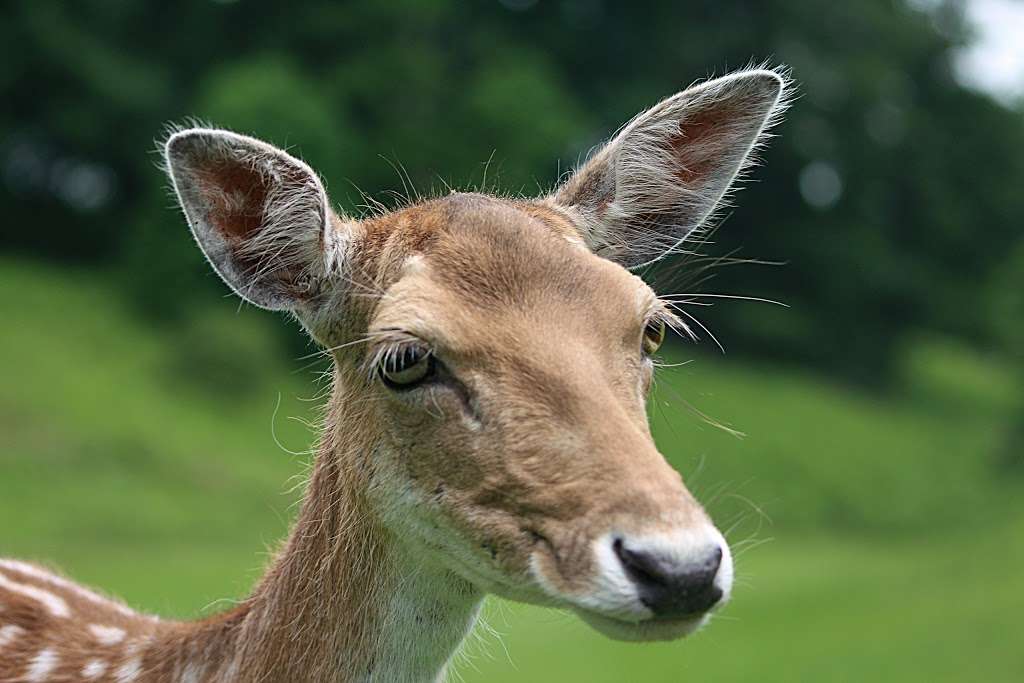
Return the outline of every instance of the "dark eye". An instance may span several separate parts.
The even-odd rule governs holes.
[[[666,333],[666,326],[664,321],[655,319],[648,322],[644,330],[642,345],[643,350],[645,354],[651,355],[658,351],[664,341]]]
[[[412,388],[429,379],[435,374],[436,366],[435,358],[428,347],[420,344],[405,344],[389,350],[380,360],[378,366],[378,374],[385,385],[392,389],[400,390]]]

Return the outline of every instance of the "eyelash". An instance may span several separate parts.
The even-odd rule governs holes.
[[[672,311],[672,308],[678,306],[672,302],[662,299],[662,306],[653,312],[647,323],[658,320],[666,326],[666,337],[669,330],[677,335],[685,337],[693,341],[698,341],[689,325],[681,318]]]
[[[408,343],[389,347],[379,358],[376,364],[376,372],[385,386],[395,391],[405,391],[414,389],[436,378],[439,364],[431,348],[421,343]]]

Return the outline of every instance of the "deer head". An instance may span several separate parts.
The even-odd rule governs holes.
[[[525,201],[458,192],[357,221],[333,211],[319,177],[301,161],[263,142],[222,130],[199,128],[175,132],[165,146],[168,171],[196,239],[212,265],[231,288],[256,306],[292,312],[334,358],[339,412],[327,429],[341,445],[326,456],[357,473],[368,508],[387,534],[426,563],[437,564],[477,590],[531,603],[568,607],[605,634],[624,639],[671,639],[693,632],[730,595],[733,567],[728,545],[652,441],[645,410],[654,354],[675,319],[648,285],[629,271],[671,254],[708,221],[782,105],[783,78],[773,71],[751,70],[696,85],[638,115],[551,195]]]

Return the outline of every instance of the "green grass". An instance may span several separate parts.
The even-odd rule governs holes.
[[[739,585],[733,602],[702,634],[682,642],[652,645],[610,643],[568,615],[493,601],[486,621],[504,637],[477,637],[456,672],[466,681],[543,680],[619,681],[964,680],[1024,680],[1024,654],[1018,620],[1024,608],[1024,510],[1020,480],[1000,475],[993,459],[1018,389],[998,362],[947,344],[922,339],[907,350],[905,389],[896,397],[871,397],[788,371],[700,355],[690,364],[662,372],[651,406],[658,444],[709,507],[738,550]],[[264,549],[285,533],[296,493],[285,493],[307,459],[285,451],[307,449],[314,434],[290,416],[312,419],[320,386],[272,343],[273,317],[224,299],[192,314],[184,324],[156,327],[138,322],[101,277],[9,262],[0,264],[0,301],[6,314],[0,354],[0,553],[51,561],[78,579],[125,597],[131,605],[173,616],[194,616],[216,608],[216,600],[244,595],[265,559]],[[739,439],[696,418],[687,404],[747,434]]]
[[[959,405],[954,390],[936,380],[922,367],[913,382],[936,384],[925,400],[881,398],[852,392],[816,379],[764,367],[735,366],[727,360],[700,357],[692,363],[665,372],[654,395],[652,419],[655,438],[664,453],[721,521],[727,523],[746,512],[741,534],[763,520],[788,529],[866,532],[884,535],[915,533],[939,527],[968,527],[996,517],[1021,482],[1000,483],[995,463],[1012,403],[1002,386],[994,387],[988,403]],[[745,434],[740,439],[687,414],[684,401]]]

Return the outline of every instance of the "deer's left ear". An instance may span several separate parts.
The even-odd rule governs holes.
[[[175,133],[166,141],[165,154],[167,170],[192,232],[214,269],[236,293],[254,304],[268,309],[300,311],[315,300],[322,280],[344,266],[351,237],[351,226],[339,220],[330,209],[326,193],[317,175],[302,161],[267,143],[222,129],[193,128]]]
[[[679,249],[688,236],[711,216],[746,163],[764,131],[784,107],[785,77],[771,70],[753,70],[740,72],[694,86],[667,99],[633,119],[621,132],[588,160],[553,196],[554,202],[581,213],[586,233],[583,237],[594,252],[630,268],[649,264]]]

